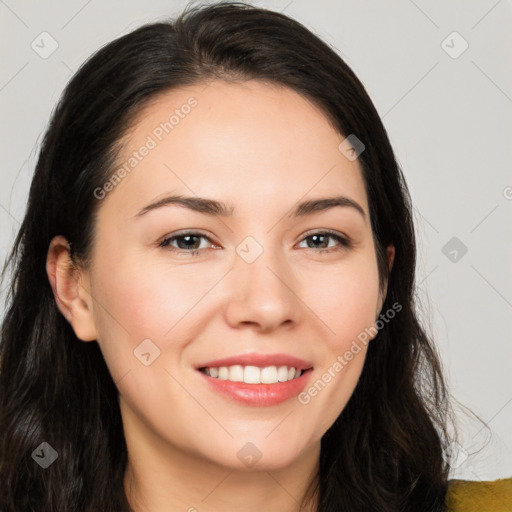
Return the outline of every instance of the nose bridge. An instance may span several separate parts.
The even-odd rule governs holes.
[[[266,237],[265,242],[261,242],[254,237],[248,235],[236,248],[236,255],[234,261],[234,266],[231,276],[228,310],[228,319],[233,325],[242,322],[258,323],[263,328],[272,328],[290,320],[297,320],[298,310],[298,301],[293,292],[294,285],[292,273],[289,268],[280,246],[270,244],[271,237]]]
[[[287,286],[285,284],[290,278],[285,257],[281,252],[281,248],[276,243],[272,241],[272,237],[267,237],[261,242],[252,236],[248,236],[236,247],[237,257],[234,264],[238,279],[243,280],[247,286],[262,289],[267,289],[270,295],[282,295]]]

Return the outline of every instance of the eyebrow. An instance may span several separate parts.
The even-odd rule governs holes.
[[[174,205],[180,206],[206,215],[218,217],[232,217],[235,208],[221,201],[198,197],[190,197],[178,195],[171,195],[149,204],[140,210],[135,216],[136,219],[151,211],[165,206]],[[353,209],[358,212],[366,221],[366,214],[363,208],[354,200],[344,196],[336,196],[332,197],[309,200],[299,203],[287,217],[307,216],[316,212],[325,211],[334,207],[348,207]]]

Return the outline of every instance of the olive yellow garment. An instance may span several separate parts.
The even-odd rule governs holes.
[[[448,512],[512,512],[512,478],[506,478],[493,481],[450,480],[446,500]]]

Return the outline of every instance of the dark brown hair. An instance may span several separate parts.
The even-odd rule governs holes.
[[[230,2],[188,8],[175,20],[145,25],[111,42],[89,58],[69,82],[55,110],[41,146],[24,219],[5,269],[13,267],[8,307],[2,328],[0,350],[0,508],[3,512],[28,511],[120,512],[129,510],[122,483],[128,457],[118,402],[118,393],[96,342],[78,343],[75,334],[56,306],[45,268],[47,250],[54,235],[64,235],[70,243],[73,260],[86,266],[94,238],[95,215],[100,204],[93,191],[107,181],[114,171],[120,141],[140,110],[159,94],[184,85],[202,83],[215,78],[238,81],[255,79],[289,87],[318,105],[341,135],[355,134],[367,147],[359,157],[369,204],[381,285],[389,278],[383,312],[397,302],[403,309],[385,325],[369,345],[364,369],[349,403],[322,439],[318,492],[320,512],[359,511],[444,511],[449,466],[443,456],[448,441],[447,424],[449,400],[435,347],[418,320],[414,298],[416,247],[409,192],[382,123],[362,83],[335,51],[297,21],[279,13],[241,3]],[[44,471],[32,460],[31,453],[41,442],[49,440],[59,454],[57,461]],[[397,251],[392,271],[388,273],[385,249],[391,242]]]

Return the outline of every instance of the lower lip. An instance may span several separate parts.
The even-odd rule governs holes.
[[[257,406],[272,406],[283,402],[298,395],[305,387],[311,373],[311,369],[303,372],[301,376],[290,381],[274,383],[275,384],[249,384],[242,382],[234,382],[227,380],[223,380],[209,376],[200,371],[199,372],[211,387],[214,391],[218,392],[231,399],[248,405]]]

